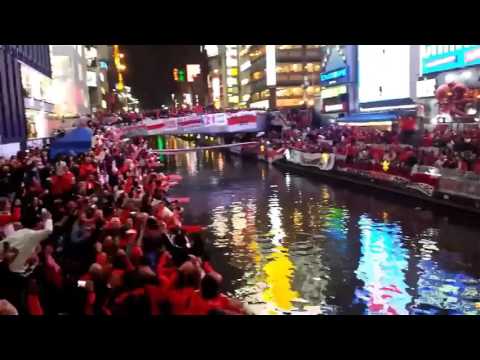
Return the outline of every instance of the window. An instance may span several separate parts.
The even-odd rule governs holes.
[[[265,99],[265,98],[269,98],[270,96],[270,90],[269,89],[262,91],[260,94],[260,98]]]
[[[231,76],[238,76],[238,68],[229,68],[231,69],[227,69],[227,74]]]
[[[231,87],[237,85],[237,78],[232,77],[228,77],[227,80],[227,87]]]
[[[277,73],[281,73],[298,72],[302,72],[302,64],[300,63],[287,63],[283,64],[279,64],[276,69],[277,69]]]
[[[259,71],[255,72],[251,74],[252,78],[252,80],[258,80],[262,79],[265,75],[265,72],[263,71]]]
[[[266,51],[265,47],[263,47],[261,48],[256,50],[249,53],[249,55],[251,62],[252,62],[258,59],[263,56],[265,56]]]
[[[278,48],[280,50],[286,50],[297,49],[301,49],[302,47],[302,45],[279,45]]]
[[[305,68],[307,72],[319,72],[321,71],[321,67],[320,63],[310,63],[306,64]]]
[[[302,87],[284,87],[282,88],[277,88],[276,94],[278,98],[291,97],[302,97],[304,92]]]
[[[260,93],[256,92],[257,93],[252,94],[251,99],[252,97],[252,101],[258,101],[260,98]]]

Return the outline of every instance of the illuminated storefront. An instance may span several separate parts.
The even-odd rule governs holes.
[[[52,79],[37,71],[28,65],[21,63],[21,70],[22,84],[24,91],[24,101],[27,132],[27,139],[45,138],[50,136],[55,127],[56,122],[54,118],[54,97],[52,83]]]
[[[87,63],[85,46],[81,45],[52,45],[52,100],[55,105],[55,113],[60,117],[73,117],[90,113],[90,101],[87,83]]]
[[[27,130],[25,114],[25,99],[27,92],[22,82],[22,66],[30,68],[41,76],[46,77],[51,76],[50,55],[48,45],[0,45],[0,86],[3,85],[0,97],[0,154],[3,156],[11,156],[21,149],[27,138]],[[38,90],[38,83],[32,81],[32,85]]]
[[[241,45],[240,58],[240,80],[242,99],[252,109],[257,102],[268,100],[268,105],[263,108],[300,108],[306,106],[310,107],[314,105],[314,96],[320,94],[319,75],[321,69],[322,51],[319,45]],[[268,99],[262,95],[267,89],[269,92]],[[244,96],[248,93],[250,97]]]

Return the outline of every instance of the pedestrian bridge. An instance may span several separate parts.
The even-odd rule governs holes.
[[[153,119],[145,119],[135,125],[123,126],[119,127],[120,132],[123,137],[129,137],[159,135],[205,134],[220,134],[253,132],[260,132],[265,130],[266,126],[266,112],[262,111],[242,111],[234,113],[196,114],[180,117]]]

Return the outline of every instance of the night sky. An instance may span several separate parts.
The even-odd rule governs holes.
[[[140,104],[143,109],[151,109],[158,108],[163,104],[168,105],[171,98],[170,94],[175,91],[175,82],[172,77],[173,68],[178,67],[183,67],[187,64],[201,64],[204,75],[205,59],[204,55],[200,51],[200,45],[121,45],[120,49],[125,52],[125,62],[127,69],[125,76],[125,84],[132,87],[132,95],[140,100]]]

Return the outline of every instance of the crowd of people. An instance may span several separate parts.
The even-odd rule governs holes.
[[[272,140],[273,142],[281,140],[287,146],[311,153],[322,152],[335,153],[344,157],[346,162],[350,164],[367,164],[374,168],[380,168],[385,160],[389,162],[389,168],[405,172],[409,172],[413,166],[419,165],[433,166],[439,168],[457,169],[462,172],[470,171],[480,174],[480,129],[476,128],[461,130],[455,130],[447,126],[437,126],[431,131],[425,130],[421,139],[415,144],[403,144],[401,139],[400,132],[381,130],[374,128],[369,129],[332,124],[316,129],[309,129],[301,130],[294,125]]]
[[[0,314],[55,315],[59,314],[108,315],[169,315],[248,314],[245,305],[221,293],[222,277],[213,267],[205,249],[201,226],[183,224],[184,209],[180,200],[169,197],[169,189],[182,179],[177,175],[165,175],[163,166],[141,137],[128,142],[120,139],[115,129],[89,123],[94,133],[92,151],[76,156],[65,155],[50,160],[47,148],[22,151],[10,158],[0,158]]]

